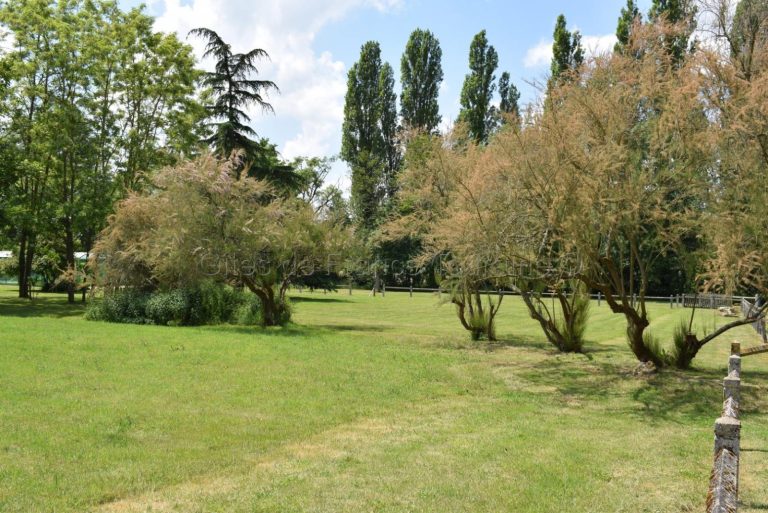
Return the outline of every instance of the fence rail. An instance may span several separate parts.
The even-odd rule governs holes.
[[[386,285],[382,290],[391,291],[404,291],[412,293],[445,293],[445,290],[438,288],[410,287],[408,286],[392,286]],[[683,295],[671,295],[669,296],[645,296],[645,300],[656,301],[669,301],[671,305],[682,306],[682,301]],[[485,294],[511,296],[521,296],[520,292],[507,290],[481,290],[480,293]],[[604,300],[605,296],[599,293],[595,294],[590,294],[590,297],[599,301]],[[551,292],[541,292],[540,294],[545,297],[553,297],[555,294]],[[635,295],[632,301],[637,301],[637,295]]]
[[[683,307],[690,308],[716,309],[722,307],[731,307],[734,303],[734,297],[729,295],[713,294],[683,294]]]
[[[741,364],[740,347],[739,343],[733,343],[730,358],[729,356],[728,374],[723,382],[723,403],[722,414],[716,421],[714,427],[715,438],[714,445],[714,460],[707,497],[706,508],[707,513],[736,513],[738,509],[739,474],[740,438],[741,424],[739,418],[740,382]]]

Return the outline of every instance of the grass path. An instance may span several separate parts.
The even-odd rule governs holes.
[[[515,511],[526,512],[593,511],[640,512],[701,511],[711,462],[712,425],[720,407],[720,389],[731,338],[754,344],[755,336],[745,327],[704,349],[692,372],[667,371],[644,379],[632,375],[634,363],[621,335],[622,320],[594,304],[587,355],[559,355],[550,350],[515,298],[506,298],[499,321],[502,344],[475,346],[466,341],[449,305],[438,307],[435,297],[388,293],[386,298],[355,294],[304,294],[296,299],[294,327],[264,331],[229,327],[171,328],[85,322],[58,297],[40,299],[31,309],[0,290],[0,512],[290,512]],[[742,511],[755,512],[768,509],[768,491],[764,491],[768,468],[768,364],[759,356],[744,364]],[[663,340],[685,311],[658,304],[651,312],[654,332]],[[696,323],[722,322],[706,311]]]

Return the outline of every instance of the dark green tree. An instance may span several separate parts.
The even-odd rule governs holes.
[[[401,167],[402,157],[399,144],[399,130],[397,112],[397,99],[394,89],[394,72],[391,66],[385,62],[382,66],[379,79],[381,111],[382,152],[385,159],[383,182],[385,200],[389,203],[394,200],[397,188],[397,176]]]
[[[675,27],[671,34],[665,37],[666,48],[673,60],[673,64],[679,65],[689,50],[689,42],[696,25],[695,17],[697,9],[691,0],[653,0],[649,13],[649,18],[652,23],[662,19]]]
[[[750,80],[757,69],[764,67],[765,63],[755,62],[755,56],[764,53],[757,50],[768,44],[768,0],[741,0],[737,4],[731,27],[727,36],[730,44],[732,56],[737,60],[742,73],[746,79]]]
[[[191,30],[189,34],[206,40],[204,57],[212,57],[216,61],[214,71],[206,73],[202,84],[212,90],[213,103],[207,106],[208,113],[215,121],[209,125],[213,132],[206,141],[220,158],[229,158],[233,151],[242,151],[244,155],[244,163],[251,161],[259,150],[259,143],[252,138],[258,134],[248,125],[250,118],[244,109],[252,105],[260,106],[263,111],[273,112],[273,108],[264,98],[265,93],[279,90],[274,82],[267,80],[256,80],[251,77],[259,72],[256,64],[259,59],[269,57],[265,50],[256,48],[244,53],[233,53],[231,47],[214,31],[203,27]]]
[[[565,15],[560,14],[557,19],[555,29],[553,35],[554,40],[552,49],[553,53],[551,65],[551,77],[553,81],[557,81],[565,74],[571,70],[577,69],[583,63],[584,57],[584,51],[581,44],[581,36],[579,31],[570,32],[567,28]]]
[[[411,34],[401,59],[401,83],[402,87],[401,102],[401,114],[404,126],[430,133],[435,131],[441,120],[439,113],[438,97],[440,85],[443,79],[443,72],[441,64],[442,52],[438,39],[428,30],[416,29]]]
[[[520,94],[517,88],[511,81],[509,72],[504,71],[500,77],[498,87],[499,87],[500,101],[499,109],[502,114],[511,115],[518,117],[520,113],[519,108],[519,104]]]
[[[400,162],[399,149],[396,142],[397,128],[396,96],[393,90],[394,78],[391,66],[381,61],[379,42],[369,41],[362,46],[359,60],[350,68],[345,101],[341,157],[350,167],[352,176],[351,193],[352,207],[357,225],[366,233],[370,233],[381,220],[381,208],[388,195]]]
[[[494,47],[489,45],[486,35],[487,31],[483,30],[475,35],[470,46],[469,59],[470,73],[466,75],[462,89],[460,99],[462,107],[459,116],[459,121],[467,124],[470,135],[475,142],[480,143],[486,142],[494,124],[494,116],[491,107],[491,102],[495,88],[495,72],[498,66],[498,55]]]
[[[618,52],[622,52],[627,45],[628,45],[632,35],[632,30],[636,23],[642,22],[642,16],[634,0],[627,0],[626,6],[621,9],[621,14],[618,20],[616,32],[617,42],[614,47],[614,51]]]

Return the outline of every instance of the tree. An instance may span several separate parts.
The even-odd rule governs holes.
[[[584,53],[581,43],[581,36],[578,30],[572,33],[567,29],[565,16],[562,14],[558,16],[553,36],[554,40],[552,49],[553,55],[551,63],[551,81],[557,81],[562,77],[567,75],[569,71],[578,69],[582,65],[584,58]]]
[[[498,87],[501,100],[500,101],[499,110],[504,115],[510,115],[519,118],[520,114],[519,104],[520,94],[517,88],[510,80],[510,74],[507,72],[503,72],[500,77]]]
[[[309,204],[294,198],[278,198],[267,182],[246,176],[237,177],[233,170],[239,163],[206,156],[161,170],[155,177],[156,189],[148,193],[134,193],[121,203],[99,241],[92,258],[102,286],[110,290],[122,287],[132,287],[170,289],[211,279],[221,283],[242,284],[259,297],[265,326],[285,324],[291,315],[286,295],[289,284],[326,267],[330,255],[343,255],[344,231],[318,218]]]
[[[401,166],[402,156],[399,144],[399,130],[397,112],[397,98],[394,92],[394,73],[392,68],[388,63],[384,63],[381,69],[379,81],[381,112],[381,127],[384,161],[383,187],[385,200],[389,205],[393,202],[397,188],[397,179]]]
[[[736,59],[743,74],[749,80],[756,70],[763,70],[767,64],[764,60],[766,55],[765,47],[768,42],[768,3],[764,0],[742,0],[736,6],[731,28],[729,32],[732,56]]]
[[[666,50],[672,57],[672,64],[679,67],[689,50],[689,40],[696,26],[695,16],[696,8],[693,1],[689,0],[653,0],[648,16],[650,21],[655,23],[663,19],[668,25],[668,33],[664,35]]]
[[[405,127],[431,133],[436,130],[441,120],[438,102],[439,89],[443,79],[443,72],[441,62],[442,52],[438,39],[428,30],[416,29],[411,33],[401,60],[401,114]]]
[[[616,35],[617,41],[614,47],[614,52],[622,52],[629,45],[634,26],[642,22],[642,15],[634,0],[627,0],[626,6],[621,9],[621,14],[618,20]]]
[[[460,99],[462,107],[459,116],[459,121],[468,124],[470,138],[479,144],[487,142],[493,123],[493,117],[491,109],[491,102],[495,88],[495,74],[498,64],[498,55],[493,46],[489,46],[485,29],[474,36],[469,53],[469,63],[470,73],[465,76]]]
[[[189,138],[183,142],[184,125],[196,110],[192,97],[196,76],[191,48],[180,43],[176,37],[152,33],[152,20],[139,9],[124,13],[108,1],[34,2],[15,0],[4,3],[0,9],[0,22],[14,36],[12,49],[1,58],[7,86],[2,101],[6,121],[4,175],[13,177],[8,190],[9,231],[18,244],[20,296],[27,297],[34,256],[46,237],[51,247],[62,248],[60,269],[66,278],[70,301],[74,301],[75,250],[89,250],[97,232],[102,228],[115,197],[115,177],[135,176],[156,166],[172,162],[176,155],[170,148],[189,148]]]
[[[124,16],[124,26],[111,26],[110,41],[119,41],[121,50],[118,61],[105,66],[99,79],[100,89],[98,93],[100,118],[98,135],[102,151],[99,158],[103,167],[116,166],[122,196],[128,191],[143,188],[147,183],[149,173],[160,167],[173,164],[179,159],[196,155],[205,132],[202,122],[207,115],[195,92],[201,74],[196,68],[196,60],[190,46],[179,40],[175,34],[154,33],[152,29],[153,19],[134,9]]]
[[[400,165],[400,156],[397,144],[396,99],[393,89],[394,78],[392,68],[387,64],[382,64],[379,43],[370,40],[362,46],[359,60],[349,70],[345,101],[341,157],[350,167],[352,176],[351,193],[352,207],[358,227],[366,234],[376,228],[382,217],[382,206],[386,198],[392,195],[396,175]]]
[[[206,107],[211,118],[222,121],[209,123],[213,133],[206,141],[220,158],[227,159],[237,150],[242,150],[244,162],[241,168],[258,154],[258,143],[252,139],[257,134],[248,124],[252,118],[244,110],[253,105],[260,107],[262,111],[273,112],[272,107],[263,96],[271,91],[280,91],[275,83],[268,80],[257,80],[250,77],[259,72],[256,64],[259,59],[269,57],[265,50],[256,48],[244,53],[233,53],[231,47],[214,31],[203,27],[191,30],[189,34],[206,40],[204,57],[212,57],[216,60],[214,71],[205,73],[203,85],[211,89],[214,102]]]
[[[265,180],[272,184],[276,193],[286,196],[293,196],[300,190],[302,183],[302,178],[291,164],[283,161],[278,152],[275,144],[270,143],[268,139],[262,138],[252,144],[253,151],[250,156],[250,161],[246,163],[246,173],[251,177]]]
[[[768,227],[768,197],[763,185],[768,169],[768,104],[765,100],[768,89],[768,75],[762,69],[748,66],[738,52],[719,53],[704,51],[698,52],[698,64],[704,71],[698,75],[700,81],[698,85],[708,114],[715,120],[710,127],[710,140],[714,160],[709,170],[710,178],[706,184],[711,195],[708,199],[708,208],[704,215],[703,234],[706,241],[706,267],[700,277],[703,290],[729,293],[758,294],[768,298],[768,251],[763,234]],[[689,327],[684,334],[682,350],[685,357],[683,364],[688,363],[704,345],[730,329],[737,326],[763,320],[768,309],[768,301],[752,312],[744,312],[744,318],[727,324],[699,339]],[[756,44],[750,59],[752,63],[768,62],[768,48],[762,44]],[[734,34],[732,30],[725,30],[724,35]]]

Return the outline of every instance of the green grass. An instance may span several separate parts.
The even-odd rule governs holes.
[[[736,329],[704,349],[689,372],[669,370],[650,377],[633,376],[634,362],[623,338],[623,320],[593,303],[586,355],[560,355],[551,350],[516,298],[505,298],[498,320],[499,344],[471,344],[449,305],[439,306],[435,296],[394,293],[374,298],[363,292],[296,295],[294,324],[287,328],[264,330],[235,327],[176,328],[120,325],[83,321],[81,306],[66,306],[61,296],[42,296],[31,304],[13,298],[12,288],[0,288],[0,508],[1,512],[164,511],[193,512],[561,512],[659,512],[702,511],[712,457],[712,426],[721,409],[721,384],[731,339],[751,345],[758,341],[748,327]],[[744,361],[741,497],[744,511],[768,510],[768,492],[761,486],[768,474],[768,364],[762,355]],[[652,331],[669,345],[674,324],[691,311],[652,305]],[[696,323],[708,326],[724,321],[703,310]]]

